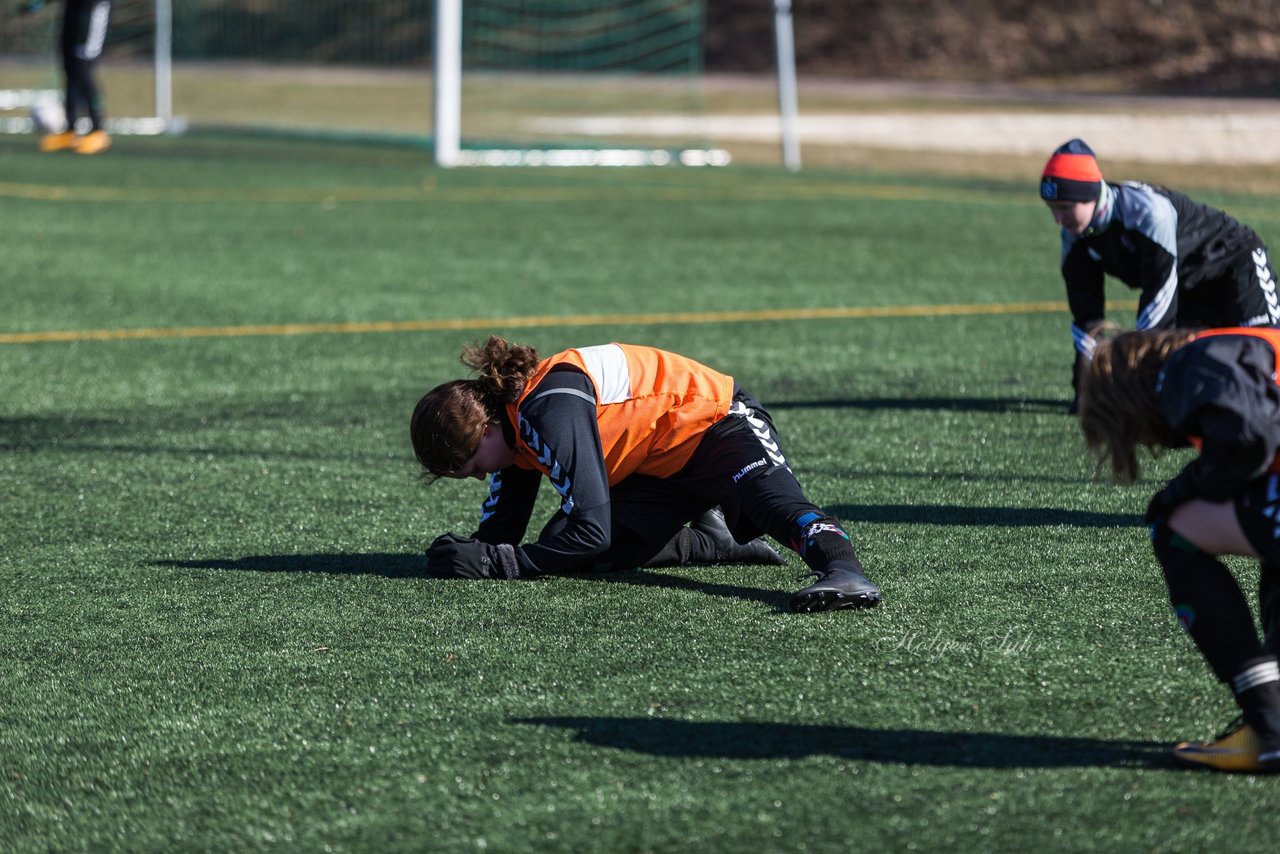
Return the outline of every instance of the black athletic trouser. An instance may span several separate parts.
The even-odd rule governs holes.
[[[776,429],[769,414],[750,394],[736,388],[731,413],[707,431],[689,462],[676,474],[665,479],[636,474],[610,488],[612,536],[610,550],[593,561],[593,566],[627,570],[647,563],[686,524],[714,506],[721,506],[733,537],[742,544],[765,533],[786,546],[797,549],[802,527],[796,521],[827,516],[808,499],[787,465]],[[558,512],[543,530],[544,537],[566,521]]]
[[[93,74],[94,64],[100,55],[105,41],[111,4],[109,0],[64,0],[65,6],[60,41],[61,56],[65,78],[65,109],[68,130],[73,129],[78,116],[87,115],[94,131],[102,126],[101,99]]]

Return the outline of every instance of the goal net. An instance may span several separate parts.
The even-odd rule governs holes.
[[[440,0],[436,20],[435,128],[437,160],[444,165],[466,164],[535,165],[619,165],[679,162],[701,165],[727,163],[727,154],[708,146],[702,94],[705,0]]]

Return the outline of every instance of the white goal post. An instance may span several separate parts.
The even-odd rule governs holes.
[[[546,147],[525,144],[498,147],[482,144],[463,145],[463,113],[467,97],[464,87],[464,64],[467,60],[463,15],[467,4],[478,0],[435,0],[433,115],[433,147],[435,163],[446,168],[465,165],[664,165],[671,162],[689,165],[726,165],[731,158],[723,149],[707,147],[682,147],[674,150],[643,145],[574,147],[569,145]],[[796,124],[797,107],[794,38],[792,24],[791,0],[773,0],[782,152],[783,165],[794,171],[801,166]],[[634,115],[614,121],[600,117],[577,117],[576,127],[590,126],[607,135],[624,136],[646,122],[646,116]],[[693,122],[658,116],[647,118],[652,123],[689,127]],[[506,84],[494,79],[489,88],[499,88]],[[538,119],[545,126],[554,125],[555,119]],[[700,72],[701,43],[699,33],[698,55]],[[596,76],[607,77],[607,73],[595,72]]]
[[[784,166],[791,171],[799,171],[801,164],[800,148],[797,129],[798,102],[793,20],[791,0],[774,0],[775,13],[774,17],[782,157]]]
[[[459,165],[461,157],[461,83],[462,61],[462,0],[436,0],[436,12],[434,34],[433,129],[434,158],[437,165],[448,168]]]

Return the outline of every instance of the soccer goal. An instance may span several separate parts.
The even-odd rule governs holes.
[[[173,0],[113,0],[106,42],[96,70],[107,100],[107,129],[114,134],[156,134],[181,130],[181,122],[173,118],[171,45]],[[37,11],[24,13],[15,1],[0,6],[0,68],[5,86],[0,89],[0,133],[25,133],[63,130],[65,125],[58,40],[61,21],[61,2],[49,3]]]
[[[704,57],[707,0],[180,0],[114,0],[106,47],[98,66],[109,129],[117,133],[159,133],[183,130],[303,136],[362,142],[388,142],[432,148],[440,165],[572,165],[725,164],[730,157],[714,140],[708,114]],[[0,3],[0,70],[9,89],[0,91],[0,128],[16,132],[30,132],[42,116],[60,116],[61,80],[57,44],[60,3],[51,3],[38,15],[19,16],[16,2]],[[759,0],[759,15],[785,10],[789,28],[791,0]]]
[[[705,0],[437,0],[435,26],[434,151],[439,165],[662,165],[675,162],[691,165],[721,165],[730,161],[726,151],[709,145],[702,92]]]

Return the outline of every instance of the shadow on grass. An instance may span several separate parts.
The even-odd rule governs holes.
[[[315,573],[342,575],[376,575],[389,578],[426,578],[426,560],[423,554],[372,553],[368,554],[310,554],[249,556],[233,559],[207,558],[203,559],[150,561],[152,566],[258,572]]]
[[[1111,513],[1066,509],[1044,508],[947,506],[927,505],[840,504],[827,507],[828,512],[847,522],[1015,527],[1062,526],[1084,528],[1137,527],[1144,524],[1139,514]]]
[[[876,398],[861,398],[764,402],[765,408],[771,411],[812,409],[851,409],[868,411],[883,410],[922,410],[956,412],[1060,412],[1066,416],[1067,401],[1056,399],[1003,398],[987,397],[912,397],[894,398],[880,397]]]
[[[316,554],[246,556],[238,558],[208,558],[181,560],[159,560],[148,562],[152,566],[178,568],[250,572],[315,573],[342,575],[375,575],[388,578],[406,578],[429,579],[424,555],[417,553],[330,554]],[[759,602],[779,611],[789,611],[789,593],[783,591],[749,588],[728,584],[703,581],[648,569],[624,572],[578,573],[567,575],[575,579],[692,591],[711,596],[720,596]],[[507,582],[459,582],[455,579],[431,579],[446,583],[511,583]],[[781,571],[784,578],[792,571],[787,567],[769,567]]]
[[[945,732],[903,729],[882,730],[849,726],[788,724],[757,722],[701,722],[656,718],[535,717],[511,719],[512,723],[563,728],[576,731],[575,740],[597,746],[670,757],[696,757],[752,760],[791,759],[825,755],[861,761],[897,764],[986,768],[1059,767],[1172,767],[1166,743],[1143,741],[1116,741],[1074,737]]]
[[[775,590],[743,587],[737,585],[699,580],[650,569],[641,569],[627,572],[612,572],[580,576],[594,580],[644,587],[657,587],[695,592],[710,596],[718,596],[758,602],[778,611],[789,611],[790,592]],[[807,578],[788,566],[773,567],[752,567],[761,572],[762,579],[769,578],[768,572],[780,573],[779,578]],[[796,582],[797,588],[812,582],[811,578],[802,583]],[[687,567],[694,571],[698,567]]]

